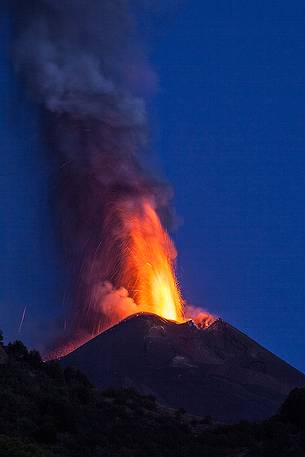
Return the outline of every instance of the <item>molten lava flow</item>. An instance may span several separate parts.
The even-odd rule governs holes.
[[[162,226],[161,222],[152,202],[148,199],[144,199],[140,208],[135,211],[133,207],[125,208],[123,225],[128,234],[125,247],[124,258],[124,266],[123,283],[138,306],[139,311],[151,312],[168,319],[180,322],[184,321],[183,310],[183,303],[177,282],[174,270],[174,263],[176,256],[176,251],[173,242]]]

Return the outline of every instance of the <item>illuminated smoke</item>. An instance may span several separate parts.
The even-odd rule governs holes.
[[[189,305],[185,305],[185,315],[190,319],[192,319],[195,324],[200,328],[206,328],[210,326],[217,318],[201,308]]]

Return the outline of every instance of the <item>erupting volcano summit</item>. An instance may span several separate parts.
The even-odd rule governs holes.
[[[133,72],[140,72],[149,79],[154,77],[134,27],[135,16],[131,2],[118,0],[92,0],[89,5],[80,0],[73,1],[37,0],[24,3],[17,0],[12,0],[10,4],[14,31],[14,59],[16,68],[34,98],[45,112],[43,118],[46,125],[45,134],[57,175],[53,188],[54,205],[70,282],[66,288],[62,335],[55,344],[63,352],[71,350],[132,314],[142,311],[155,313],[167,319],[183,322],[188,315],[181,296],[175,273],[176,250],[166,228],[170,223],[170,190],[153,172],[147,153],[150,147],[145,102],[140,90],[128,76],[132,65]]]
[[[305,385],[305,375],[293,368],[238,330],[219,318],[205,328],[200,328],[191,321],[179,324],[152,314],[142,313],[130,317],[98,336],[63,359],[62,364],[72,365],[82,370],[96,386],[103,388],[110,387],[131,387],[142,393],[154,395],[162,404],[178,408],[182,408],[191,413],[203,416],[209,415],[220,421],[231,422],[243,419],[254,420],[266,418],[276,412],[287,394],[293,387]]]

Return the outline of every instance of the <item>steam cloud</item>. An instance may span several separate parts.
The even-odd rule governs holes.
[[[120,211],[127,203],[136,209],[141,198],[146,197],[152,200],[157,209],[167,205],[167,193],[161,184],[147,173],[142,165],[142,153],[147,149],[148,133],[144,100],[135,93],[134,75],[141,76],[146,87],[155,81],[155,76],[147,64],[143,50],[138,44],[133,16],[128,0],[10,0],[14,34],[13,53],[16,70],[30,91],[35,101],[41,106],[48,136],[50,153],[59,164],[56,188],[56,209],[62,236],[63,247],[71,269],[74,294],[69,298],[73,305],[73,318],[70,327],[71,332],[90,335],[96,332],[97,315],[101,326],[107,326],[107,321],[114,312],[124,318],[124,303],[137,307],[121,282],[120,267],[123,238],[120,228]]]

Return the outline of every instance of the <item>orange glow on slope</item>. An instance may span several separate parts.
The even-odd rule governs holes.
[[[124,227],[128,234],[125,253],[124,257],[125,261],[123,268],[123,284],[129,292],[137,306],[139,311],[151,312],[167,319],[183,322],[183,302],[177,282],[174,270],[174,263],[176,256],[176,250],[172,241],[162,226],[161,222],[151,201],[145,198],[142,203],[140,211],[133,212],[127,210],[124,215]]]

